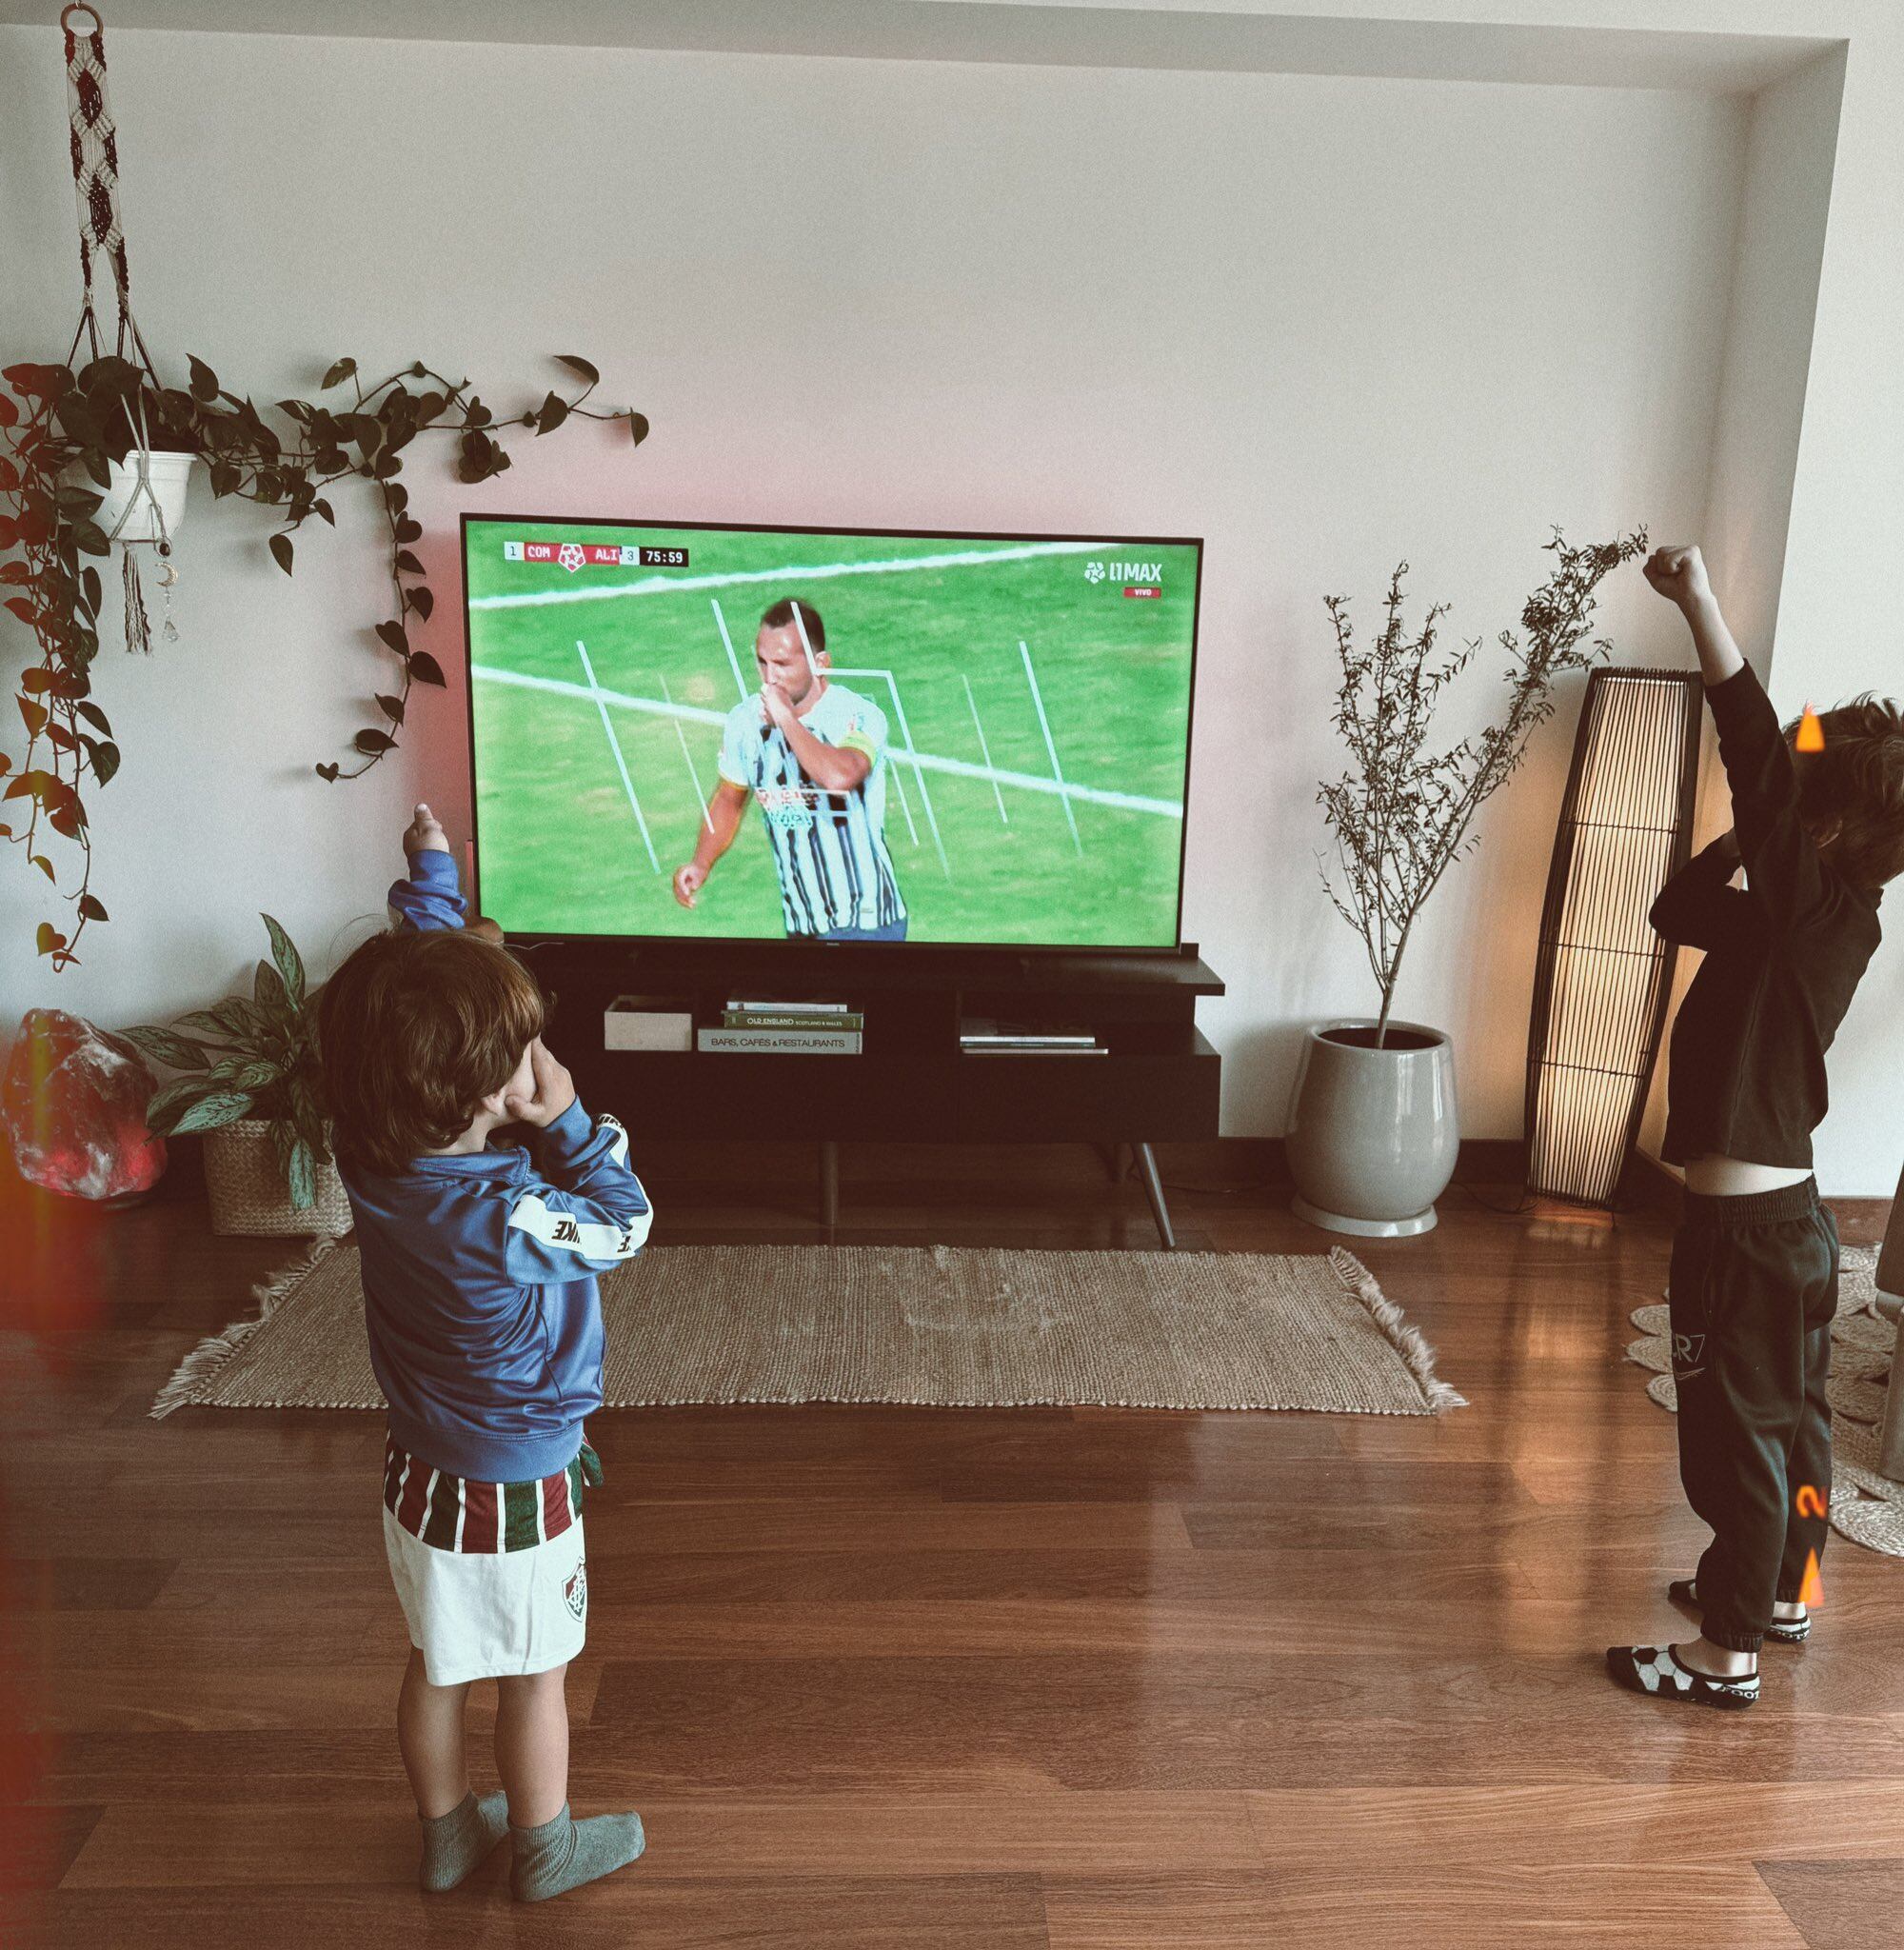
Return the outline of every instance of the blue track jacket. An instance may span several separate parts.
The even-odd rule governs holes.
[[[601,1405],[604,1332],[595,1275],[633,1257],[647,1237],[652,1209],[627,1161],[626,1131],[610,1116],[591,1122],[578,1102],[544,1130],[513,1125],[481,1153],[419,1157],[397,1177],[342,1168],[356,1224],[372,1366],[389,1407],[389,1431],[400,1445],[445,1472],[494,1482],[534,1481],[566,1468],[580,1450],[584,1417]],[[388,899],[401,926],[461,926],[465,908],[451,855],[428,850],[413,857],[410,879],[393,885]]]

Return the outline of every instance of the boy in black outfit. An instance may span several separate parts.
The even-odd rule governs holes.
[[[1659,548],[1644,567],[1650,584],[1684,612],[1698,654],[1733,802],[1735,827],[1699,854],[1661,891],[1650,918],[1667,939],[1706,951],[1672,1033],[1665,1159],[1685,1167],[1685,1211],[1673,1247],[1669,1291],[1681,1478],[1694,1509],[1715,1532],[1694,1579],[1674,1582],[1669,1594],[1702,1616],[1702,1636],[1687,1644],[1610,1647],[1607,1667],[1620,1684],[1653,1696],[1740,1709],[1757,1699],[1760,1641],[1798,1642],[1810,1630],[1801,1590],[1808,1563],[1824,1551],[1831,1482],[1830,1411],[1825,1393],[1838,1268],[1837,1232],[1811,1174],[1811,1133],[1826,1112],[1825,1054],[1879,939],[1879,888],[1904,869],[1904,717],[1894,705],[1864,698],[1822,715],[1823,750],[1795,755],[1722,618],[1696,547]],[[1743,865],[1746,887],[1729,885]]]

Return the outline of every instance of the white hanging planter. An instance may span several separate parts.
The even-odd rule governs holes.
[[[109,482],[93,521],[110,539],[119,544],[148,544],[175,540],[184,517],[190,473],[197,457],[189,452],[131,450],[123,461],[109,463]],[[149,493],[141,488],[142,464]]]

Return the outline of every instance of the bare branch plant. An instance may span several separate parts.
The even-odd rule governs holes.
[[[1481,647],[1478,638],[1458,650],[1438,650],[1438,626],[1449,606],[1431,607],[1418,634],[1409,635],[1401,616],[1406,561],[1391,576],[1381,633],[1367,647],[1356,643],[1344,597],[1326,597],[1343,675],[1333,718],[1355,764],[1318,792],[1339,853],[1340,885],[1322,873],[1330,900],[1361,938],[1381,997],[1375,1045],[1384,1047],[1397,981],[1415,920],[1449,865],[1479,844],[1470,829],[1477,811],[1520,764],[1530,733],[1555,712],[1555,682],[1569,672],[1587,668],[1612,647],[1605,638],[1586,642],[1598,582],[1647,548],[1644,529],[1602,545],[1573,549],[1557,527],[1547,548],[1558,558],[1553,574],[1522,607],[1522,637],[1502,629],[1497,642],[1508,654],[1506,705],[1493,724],[1438,753],[1426,747],[1438,700]]]

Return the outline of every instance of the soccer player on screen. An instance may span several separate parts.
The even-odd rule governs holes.
[[[884,838],[887,719],[871,701],[829,680],[823,623],[811,605],[782,599],[764,612],[754,647],[761,690],[742,700],[727,716],[719,764],[720,784],[707,806],[695,854],[672,876],[674,897],[691,909],[715,865],[733,843],[751,796],[761,807],[780,883],[786,933],[791,937],[841,940],[904,940],[908,917]]]

